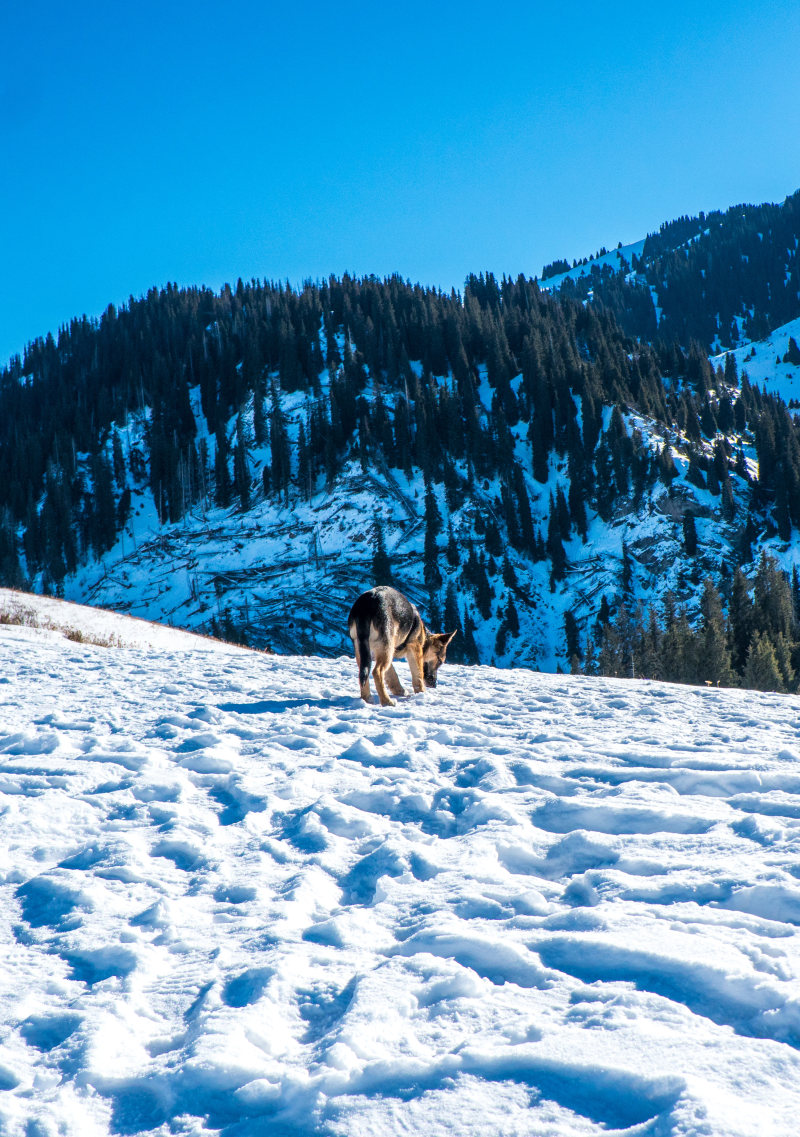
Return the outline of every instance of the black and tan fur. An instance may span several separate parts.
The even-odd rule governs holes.
[[[387,691],[399,696],[407,695],[393,666],[393,658],[405,656],[409,665],[414,692],[422,694],[425,686],[436,687],[438,669],[445,660],[447,646],[456,633],[433,634],[426,628],[415,606],[396,589],[386,586],[378,586],[361,595],[354,603],[348,618],[348,629],[354,644],[362,699],[371,703],[369,680],[370,667],[374,658],[373,677],[381,704],[388,707],[396,704]]]

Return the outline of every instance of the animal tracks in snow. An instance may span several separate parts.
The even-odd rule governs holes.
[[[800,1102],[800,767],[795,700],[775,696],[447,667],[438,690],[390,708],[368,707],[355,697],[353,661],[283,659],[229,649],[107,650],[37,638],[27,629],[1,628],[0,650],[9,649],[0,719],[0,917],[4,946],[0,1130],[14,1137],[36,1133],[207,1134],[358,1137],[407,1132],[470,1135],[700,1135],[793,1134]]]

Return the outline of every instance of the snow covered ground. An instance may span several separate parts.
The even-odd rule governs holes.
[[[11,1137],[91,1137],[102,1134],[373,1137],[394,1134],[563,1137],[575,1135],[788,1137],[797,1133],[800,1110],[800,742],[795,698],[446,665],[438,690],[385,709],[359,702],[353,661],[266,656],[163,631],[169,642],[127,648],[74,642],[55,630],[3,625],[0,630],[0,876],[3,964],[0,970],[0,1132]],[[84,611],[69,620],[112,622],[120,643],[138,642],[127,619]]]

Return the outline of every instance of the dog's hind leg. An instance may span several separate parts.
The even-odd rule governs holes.
[[[385,676],[387,685],[391,694],[402,697],[407,695],[407,691],[403,686],[392,663],[386,671]]]
[[[371,655],[368,640],[360,640],[355,637],[354,642],[356,661],[359,675],[360,693],[363,700],[368,703],[372,703],[372,697],[369,684],[369,678],[371,659]]]
[[[385,679],[387,672],[392,666],[391,659],[388,655],[382,654],[376,658],[376,662],[373,671],[373,677],[380,700],[382,706],[392,706],[396,705],[394,700],[392,700],[386,690]]]

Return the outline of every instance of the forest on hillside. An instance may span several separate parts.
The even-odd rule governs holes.
[[[610,308],[627,334],[649,341],[658,338],[687,345],[695,339],[708,351],[734,348],[740,344],[765,337],[771,330],[796,318],[800,309],[800,190],[780,204],[739,205],[695,217],[685,216],[664,224],[646,238],[641,257],[634,256],[628,274],[589,264],[587,274],[577,281],[565,280],[560,290],[564,297],[585,299],[591,292],[594,303]],[[656,319],[656,303],[661,313]]]

